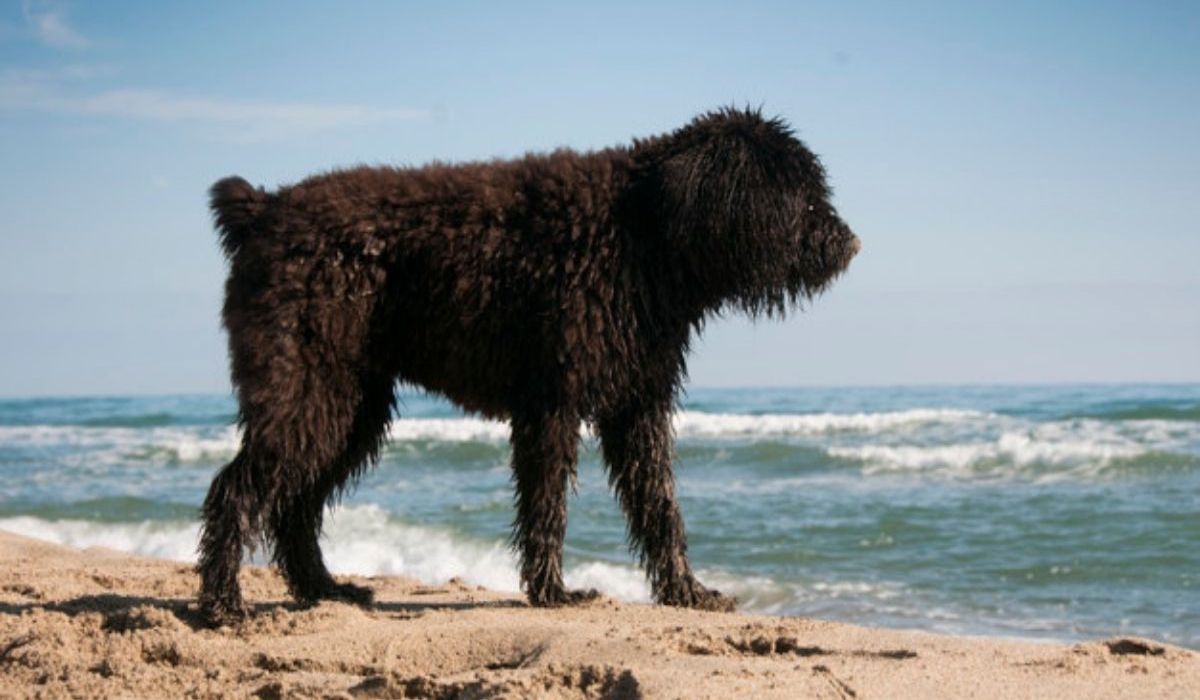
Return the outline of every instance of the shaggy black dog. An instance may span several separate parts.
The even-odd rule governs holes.
[[[689,343],[707,317],[728,308],[775,316],[822,290],[848,266],[860,243],[831,205],[822,165],[782,121],[749,110],[724,109],[701,116],[676,132],[596,152],[559,151],[512,160],[412,168],[358,168],[327,173],[268,194],[233,176],[212,187],[212,209],[231,268],[223,313],[243,434],[240,452],[216,477],[205,501],[200,563],[202,608],[214,623],[245,615],[237,577],[244,546],[265,537],[293,595],[302,602],[333,598],[369,604],[370,590],[334,580],[323,562],[318,540],[325,504],[376,458],[392,415],[396,380],[442,394],[468,411],[511,421],[516,513],[513,536],[524,590],[534,606],[563,606],[595,595],[564,588],[561,566],[569,484],[574,476],[581,421],[591,424],[599,435],[610,482],[628,518],[629,542],[647,570],[658,603],[710,609],[731,609],[734,601],[698,583],[689,566],[684,527],[673,490],[671,411],[683,379]]]

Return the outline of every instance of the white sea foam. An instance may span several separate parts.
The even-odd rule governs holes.
[[[102,547],[153,557],[181,561],[194,561],[199,531],[198,525],[193,523],[150,521],[135,523],[104,523],[82,520],[49,520],[27,516],[0,518],[0,529],[25,536],[77,548]]]
[[[430,585],[442,583],[453,577],[498,591],[518,592],[519,582],[515,557],[501,539],[490,543],[453,534],[445,530],[399,523],[378,506],[368,505],[335,509],[327,519],[323,548],[326,561],[332,572],[341,574],[410,576]],[[151,521],[136,523],[107,523],[79,520],[46,520],[30,516],[0,518],[0,529],[77,548],[103,547],[152,557],[195,562],[199,528],[197,523],[173,521]],[[802,604],[825,598],[869,598],[883,601],[897,596],[899,584],[850,582],[780,583],[770,578],[736,576],[720,570],[706,570],[698,573],[711,586],[738,597],[746,608],[763,612],[793,612]],[[633,565],[592,560],[569,566],[563,576],[568,587],[593,588],[621,600],[641,602],[650,601],[649,588],[641,571]]]
[[[357,506],[336,510],[329,519],[323,549],[331,570],[339,574],[410,576],[430,585],[439,585],[454,577],[498,591],[518,592],[518,576],[514,557],[502,541],[485,542],[456,535],[448,531],[399,523],[376,506]],[[897,582],[838,580],[781,581],[765,576],[739,576],[724,570],[700,570],[697,575],[707,584],[738,599],[741,610],[767,614],[798,614],[872,624],[919,627],[957,633],[971,633],[982,627],[994,628],[1008,634],[1037,632],[1037,619],[981,619],[979,612],[930,605],[922,595]],[[106,523],[78,520],[48,520],[26,516],[0,518],[0,529],[77,548],[102,547],[153,557],[193,563],[199,531],[197,523],[173,521],[152,521],[137,523]],[[567,568],[564,579],[571,588],[594,588],[619,600],[648,602],[650,593],[641,572],[633,566],[589,560]],[[1062,625],[1047,625],[1046,630],[1062,629]]]
[[[0,426],[0,443],[12,446],[30,448],[64,448],[94,464],[110,464],[131,460],[144,460],[166,462],[185,462],[214,461],[229,458],[235,453],[240,439],[239,433],[235,426],[212,427],[153,427],[149,428],[60,426],[35,425],[31,426]]]
[[[1196,427],[1185,425],[1159,425],[1165,421],[1133,421],[1122,424],[1084,419],[1038,424],[1010,425],[993,438],[948,444],[873,444],[829,447],[826,452],[834,457],[864,462],[867,473],[908,472],[938,473],[950,476],[1011,476],[1044,467],[1048,469],[1038,475],[1039,479],[1047,480],[1096,474],[1119,461],[1131,460],[1157,452],[1188,451],[1196,438]]]
[[[107,427],[34,425],[30,426],[0,426],[0,443],[24,448],[64,448],[73,453],[86,453],[86,460],[92,463],[110,464],[131,459],[160,462],[209,462],[227,460],[236,452],[240,442],[240,433],[236,426],[209,426]],[[986,421],[991,414],[953,409],[916,409],[906,411],[875,413],[830,413],[754,415],[684,411],[674,415],[674,429],[680,438],[722,438],[745,439],[797,436],[817,436],[840,432],[879,433],[935,424],[958,424],[970,421]],[[402,418],[391,423],[388,438],[393,447],[415,442],[505,444],[511,431],[506,422],[470,417],[454,418]],[[590,436],[585,426],[580,426],[584,436]]]
[[[564,574],[564,581],[569,588],[580,589],[595,589],[620,600],[636,602],[648,602],[650,598],[650,589],[642,572],[631,565],[620,565],[603,562],[588,562],[567,568]]]
[[[510,428],[507,422],[503,422],[469,417],[440,419],[422,418],[403,418],[393,421],[389,431],[389,440],[393,442],[425,441],[448,442],[486,442],[501,443],[509,441]]]
[[[935,423],[959,423],[972,420],[986,420],[991,414],[975,411],[951,409],[915,409],[904,411],[873,413],[855,413],[769,414],[759,415],[682,411],[673,415],[673,427],[678,437],[728,438],[747,438],[781,436],[807,436],[846,431],[872,433]],[[395,442],[423,440],[449,442],[506,442],[511,432],[507,423],[474,418],[448,419],[401,419],[393,423],[388,437]],[[591,435],[585,426],[580,427],[584,435]]]
[[[1110,469],[1152,454],[1196,455],[1200,450],[1200,422],[1155,420],[1112,421],[1092,419],[1075,419],[1038,423],[1016,417],[957,409],[918,409],[894,412],[754,415],[682,412],[674,417],[678,438],[735,445],[761,440],[785,440],[824,450],[829,457],[858,463],[865,475],[906,474],[966,480],[1031,479],[1040,482],[1075,479],[1105,478],[1119,472]],[[235,426],[167,426],[143,427],[33,426],[0,426],[0,444],[38,454],[88,473],[129,465],[211,465],[229,460],[239,447],[240,435]],[[392,423],[389,451],[417,458],[436,445],[480,443],[505,451],[510,427],[504,422],[465,418],[405,418]],[[749,490],[778,487],[772,482],[744,485]],[[722,487],[730,491],[743,490],[741,483],[733,480]],[[819,478],[817,473],[804,475],[804,479]]]
[[[503,541],[483,542],[439,529],[399,523],[378,506],[368,505],[334,509],[327,519],[323,547],[326,563],[335,574],[396,575],[412,577],[428,584],[443,583],[453,577],[498,591],[519,592],[516,559]],[[77,548],[104,547],[153,557],[191,562],[196,560],[199,524],[174,521],[149,521],[137,523],[108,523],[80,520],[50,520],[26,516],[0,518],[0,529]],[[641,573],[633,567],[593,561],[567,568],[563,577],[570,587],[594,588],[622,600],[645,601],[650,595]]]
[[[903,411],[872,413],[851,413],[773,414],[757,415],[695,412],[687,411],[678,413],[674,419],[675,432],[682,437],[732,437],[805,436],[839,432],[875,433],[935,423],[960,423],[970,421],[987,420],[992,414],[975,411],[951,409],[914,409]]]
[[[487,542],[456,535],[445,530],[398,523],[375,505],[338,508],[327,519],[323,548],[327,564],[335,574],[410,576],[433,586],[454,577],[498,591],[519,592],[516,559],[502,540]],[[77,548],[102,547],[160,558],[194,563],[200,527],[195,522],[151,521],[136,523],[107,523],[79,520],[50,520],[26,516],[0,518],[0,529]],[[858,603],[875,606],[898,596],[903,587],[890,582],[779,582],[764,576],[737,576],[722,570],[703,570],[697,573],[709,585],[737,597],[744,609],[766,613],[795,613],[809,608]],[[565,583],[572,588],[593,588],[622,601],[649,602],[649,588],[641,571],[633,565],[594,561],[579,562],[564,571]]]
[[[414,577],[427,583],[440,583],[457,576],[468,582],[497,590],[518,591],[519,582],[513,557],[506,547],[499,542],[487,543],[455,536],[447,531],[396,522],[377,506],[368,505],[334,509],[327,521],[324,550],[327,563],[333,572],[373,575],[401,575]]]

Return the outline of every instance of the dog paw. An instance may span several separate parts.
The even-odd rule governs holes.
[[[339,583],[333,585],[326,593],[325,598],[348,603],[362,607],[370,607],[374,602],[374,591],[370,588],[349,583]]]
[[[331,579],[316,587],[298,592],[296,597],[299,601],[308,605],[315,605],[323,600],[329,600],[343,602],[363,607],[370,607],[374,601],[374,592],[370,588],[350,583],[338,583]]]
[[[236,626],[246,621],[250,615],[250,611],[240,599],[231,601],[201,600],[200,605],[200,618],[204,625],[211,628],[218,628],[228,626]]]
[[[737,606],[736,598],[722,594],[716,590],[705,587],[697,581],[691,579],[680,585],[669,589],[660,596],[658,603],[665,605],[717,612],[733,612]]]
[[[600,595],[596,589],[574,590],[568,590],[564,588],[556,588],[536,595],[532,594],[528,597],[531,604],[536,607],[562,607],[586,604],[597,599]]]

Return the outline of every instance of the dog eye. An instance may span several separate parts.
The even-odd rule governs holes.
[[[814,205],[810,205],[812,204],[808,205],[807,209],[810,211],[814,210]]]

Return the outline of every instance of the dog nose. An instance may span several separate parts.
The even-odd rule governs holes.
[[[857,255],[861,248],[861,240],[856,236],[854,236],[851,245],[851,256]]]

